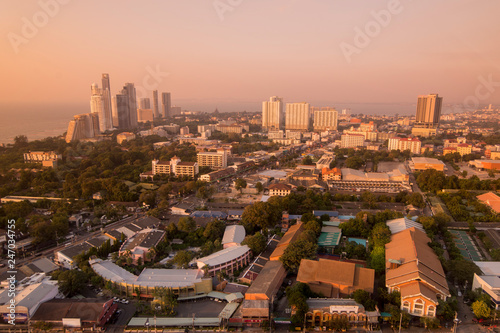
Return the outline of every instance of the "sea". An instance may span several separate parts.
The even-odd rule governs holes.
[[[13,143],[15,136],[26,135],[29,141],[38,140],[48,137],[55,137],[63,135],[67,130],[69,122],[76,115],[90,112],[89,105],[4,105],[0,105],[0,144]],[[316,106],[334,106],[340,113],[342,109],[350,109],[351,114],[378,115],[415,115],[416,103],[342,103],[318,102],[310,104]],[[181,105],[183,110],[212,112],[216,109],[220,112],[259,112],[261,108],[261,102],[218,101],[217,102],[188,100],[176,100],[177,105]],[[442,113],[464,111],[451,104],[443,107]]]

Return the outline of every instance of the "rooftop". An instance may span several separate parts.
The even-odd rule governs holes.
[[[241,225],[231,225],[226,227],[222,241],[222,245],[229,243],[236,243],[241,244],[241,243],[244,239],[246,234],[245,232],[245,228]]]
[[[211,267],[231,261],[241,256],[250,251],[250,248],[246,245],[241,246],[237,246],[229,247],[220,251],[214,253],[208,256],[198,259],[197,258],[198,267],[201,268],[206,265]]]

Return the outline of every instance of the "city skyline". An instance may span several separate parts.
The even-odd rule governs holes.
[[[499,66],[495,60],[500,53],[500,47],[493,42],[499,29],[494,18],[500,6],[497,2],[445,1],[439,3],[400,1],[364,1],[362,6],[345,3],[326,3],[305,1],[243,2],[228,9],[215,6],[218,1],[199,4],[191,2],[173,3],[147,2],[120,6],[120,15],[110,15],[119,3],[112,1],[98,6],[96,1],[63,3],[53,0],[57,7],[47,8],[36,2],[6,3],[1,14],[4,24],[2,47],[5,51],[5,60],[0,66],[5,78],[1,84],[0,100],[3,105],[40,104],[88,105],[88,87],[100,73],[109,73],[114,82],[134,82],[137,89],[137,98],[152,98],[153,90],[171,92],[175,98],[171,105],[211,112],[216,108],[225,111],[258,111],[260,102],[273,95],[282,96],[286,102],[306,101],[313,105],[330,105],[339,109],[342,103],[415,103],[415,96],[436,91],[446,97],[446,103],[468,106],[496,104],[500,101]],[[120,85],[114,83],[109,94],[117,95]],[[129,25],[131,16],[141,24]],[[29,102],[25,97],[25,90],[30,91]],[[72,114],[91,111],[80,109]],[[421,48],[423,42],[433,47]],[[54,89],[58,91],[57,98],[51,93]],[[432,25],[420,24],[432,20]],[[140,47],[133,40],[141,40]],[[30,23],[34,27],[29,35]]]

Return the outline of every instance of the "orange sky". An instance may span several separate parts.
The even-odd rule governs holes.
[[[259,103],[274,95],[283,96],[286,102],[301,101],[334,103],[384,103],[391,102],[414,103],[419,94],[439,93],[447,104],[474,100],[482,104],[500,103],[500,24],[498,20],[500,2],[495,0],[446,0],[434,1],[388,0],[331,1],[317,0],[169,0],[141,1],[119,0],[100,1],[50,0],[30,1],[3,1],[0,7],[1,34],[0,104],[69,104],[88,105],[91,82],[100,82],[101,72],[110,73],[112,94],[116,94],[125,82],[133,82],[150,95],[151,88],[172,92],[173,99],[215,103],[223,110],[225,102]],[[371,37],[362,46],[357,31],[365,31],[368,27]],[[149,77],[149,70],[158,68],[163,73],[156,82]],[[378,23],[376,15],[391,22]],[[36,32],[26,27],[37,23]],[[346,48],[354,52],[346,56]]]

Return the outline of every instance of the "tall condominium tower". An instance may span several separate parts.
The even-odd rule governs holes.
[[[158,118],[160,117],[159,113],[158,102],[158,90],[154,90],[153,93],[153,116],[154,118]]]
[[[441,115],[442,97],[439,97],[438,94],[432,94],[428,95],[423,95],[418,97],[416,116],[416,125],[422,125],[426,127],[437,127]]]
[[[142,109],[151,109],[150,102],[150,98],[141,98],[139,102],[139,108]]]
[[[129,107],[129,98],[127,94],[118,94],[112,98],[113,126],[119,129],[127,129],[131,128],[130,124]]]
[[[102,91],[104,107],[104,112],[106,119],[106,130],[111,130],[112,128],[112,107],[111,94],[110,83],[109,74],[103,72],[102,77]]]
[[[70,142],[78,140],[85,139],[93,138],[99,134],[99,121],[97,113],[89,113],[87,114],[75,115],[73,120],[69,121],[68,129],[66,137],[66,142]]]
[[[107,98],[107,90],[100,89],[96,83],[91,84],[91,99],[90,101],[91,113],[96,113],[99,118],[99,129],[102,134],[104,131],[112,129],[112,120],[111,109],[108,115],[106,108]]]
[[[136,91],[135,87],[133,83],[125,83],[125,84],[121,92],[122,95],[127,95],[128,97],[128,105],[129,113],[128,111],[129,123],[129,128],[134,129],[132,128],[137,128],[138,124],[137,107],[136,95]]]
[[[309,103],[303,102],[299,103],[286,103],[285,120],[285,130],[294,130],[307,131],[309,127],[310,121],[310,107]]]
[[[162,116],[165,118],[171,117],[172,116],[171,111],[171,94],[168,92],[163,92],[162,95]]]
[[[284,125],[284,108],[283,99],[276,96],[272,96],[269,101],[264,101],[262,105],[262,126],[264,130],[278,130],[283,129]]]
[[[314,118],[313,127],[315,131],[337,130],[338,118],[338,111],[334,108],[325,107],[321,108],[313,108],[313,114]]]
[[[436,134],[441,114],[442,98],[437,95],[439,94],[432,94],[428,95],[423,95],[418,97],[417,107],[416,114],[415,125],[412,129],[412,134],[426,137]]]

